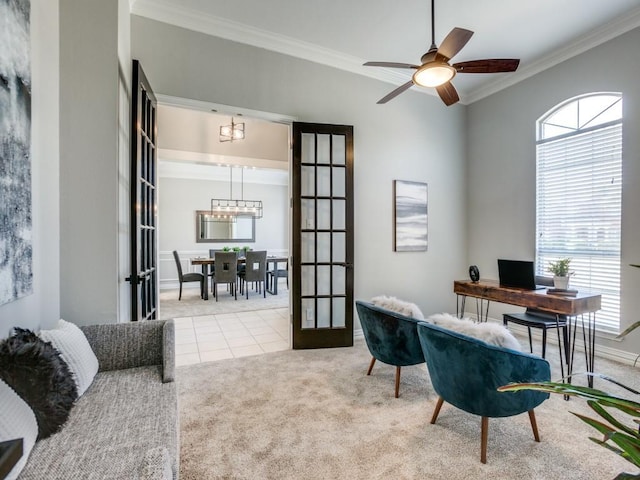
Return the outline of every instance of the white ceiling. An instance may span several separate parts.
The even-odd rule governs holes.
[[[430,19],[430,2],[426,0],[193,0],[131,0],[133,13],[172,24],[322,63],[399,85],[410,78],[410,71],[388,70],[361,66],[366,60],[418,63],[431,44]],[[461,103],[471,103],[640,25],[640,0],[537,0],[525,2],[514,0],[436,0],[435,33],[437,45],[453,27],[468,28],[476,34],[455,58],[455,62],[487,58],[521,58],[518,72],[503,74],[459,75],[452,81],[460,93]],[[424,91],[433,94],[432,88]]]

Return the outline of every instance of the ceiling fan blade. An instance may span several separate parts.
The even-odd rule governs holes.
[[[418,69],[419,66],[411,64],[406,63],[388,62],[379,62],[374,61],[370,62],[363,63],[363,66],[375,66],[380,67],[397,68],[401,68]]]
[[[390,100],[394,98],[408,89],[413,85],[413,81],[411,79],[410,81],[402,85],[391,92],[377,102],[377,104],[384,104],[388,102]]]
[[[438,55],[445,57],[446,61],[454,57],[466,44],[470,39],[474,33],[473,31],[455,27],[445,38],[438,49]]]
[[[451,82],[448,82],[440,86],[436,87],[436,91],[440,97],[447,106],[453,105],[459,101],[459,97],[457,92],[455,88]]]
[[[479,60],[457,63],[451,66],[456,69],[458,73],[489,73],[512,72],[517,69],[520,61],[519,59],[486,59],[484,60]]]

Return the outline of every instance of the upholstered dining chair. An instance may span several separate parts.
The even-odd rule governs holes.
[[[179,255],[177,251],[173,251],[173,254],[176,265],[180,287],[179,285],[179,300],[181,300],[182,288],[183,283],[192,282],[200,282],[201,299],[204,295],[204,275],[201,273],[191,272],[183,274],[182,267],[180,260]]]
[[[285,268],[278,268],[278,262],[273,262],[274,266],[271,270],[267,270],[267,282],[271,291],[274,287],[273,282],[278,282],[279,278],[286,278],[286,285],[289,290],[289,264],[288,259],[285,263]]]
[[[212,284],[213,294],[218,302],[218,292],[217,287],[219,283],[228,284],[231,293],[237,301],[237,291],[236,286],[238,258],[236,252],[214,252],[214,261],[215,267],[214,274],[212,278]]]
[[[255,282],[258,293],[261,286],[263,295],[266,299],[266,262],[267,250],[264,251],[247,251],[245,259],[245,268],[238,272],[238,276],[240,279],[240,284],[241,294],[244,290],[247,300],[249,293],[248,282]]]
[[[486,463],[489,418],[506,417],[528,412],[535,441],[540,442],[535,416],[534,409],[549,397],[548,393],[533,391],[521,391],[514,393],[502,393],[497,391],[498,387],[515,382],[537,382],[550,380],[550,367],[547,361],[537,356],[487,344],[480,340],[428,323],[420,322],[417,326],[418,335],[433,387],[439,397],[430,423],[435,423],[444,401],[464,411],[481,417],[481,462]]]
[[[370,375],[376,360],[396,367],[395,388],[395,398],[399,398],[399,391],[401,371],[401,367],[424,363],[425,360],[417,334],[417,320],[363,301],[356,301],[356,306],[366,343],[372,356],[367,375]]]

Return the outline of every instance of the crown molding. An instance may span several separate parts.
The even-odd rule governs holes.
[[[177,107],[207,112],[214,111],[218,113],[233,115],[240,115],[251,118],[264,120],[272,122],[288,124],[297,121],[297,117],[276,113],[255,110],[210,102],[178,97],[155,93],[158,104],[168,106]]]
[[[560,49],[555,50],[552,54],[543,57],[531,63],[511,74],[500,78],[490,84],[481,87],[464,96],[463,103],[470,104],[489,96],[563,62],[617,37],[631,30],[640,26],[640,6],[631,12],[610,22],[599,28],[592,31]]]
[[[159,151],[158,174],[159,178],[166,178],[189,179],[213,181],[230,182],[229,165],[225,166],[221,164],[189,163],[168,159]],[[288,170],[277,169],[257,168],[249,167],[245,164],[239,163],[234,168],[233,180],[234,184],[238,183],[242,180],[245,184],[257,184],[287,186],[289,182],[289,174]],[[238,168],[244,168],[243,177],[241,177],[239,172],[235,171]]]
[[[161,161],[171,161],[176,163],[197,164],[213,167],[227,167],[231,166],[238,167],[242,166],[251,168],[288,171],[289,165],[288,161],[273,160],[249,157],[236,156],[178,150],[162,148],[158,148],[158,159]]]
[[[295,57],[368,77],[398,86],[408,81],[410,76],[395,70],[380,68],[370,68],[362,66],[365,60],[306,42],[184,7],[177,7],[167,0],[130,0],[132,14],[141,16],[187,29]],[[640,26],[640,6],[632,11],[581,37],[566,46],[523,67],[507,76],[501,77],[466,94],[461,94],[461,104],[468,105],[500,91],[633,29]],[[436,95],[435,89],[413,89],[417,92],[430,95]]]
[[[285,36],[183,7],[179,8],[164,0],[133,0],[131,13],[158,21],[178,26],[187,29],[291,56],[369,77],[398,86],[408,81],[411,77],[391,69],[364,67],[362,59]],[[420,90],[422,92],[431,94],[431,92]]]

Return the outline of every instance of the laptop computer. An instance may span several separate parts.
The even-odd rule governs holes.
[[[535,290],[547,288],[541,285],[536,285],[535,280],[534,265],[533,261],[510,260],[502,259],[498,259],[499,280],[500,286],[520,288],[528,290]]]

